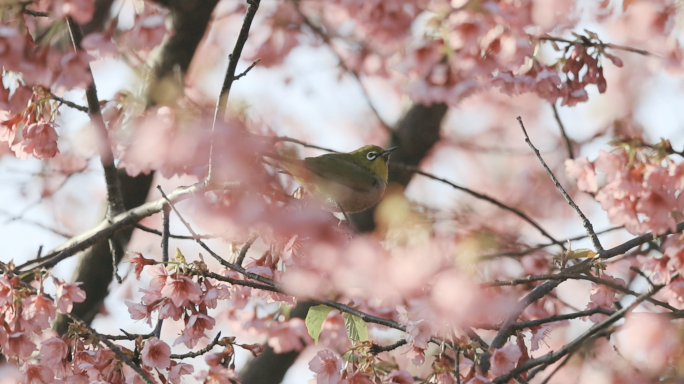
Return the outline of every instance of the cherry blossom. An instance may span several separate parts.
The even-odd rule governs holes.
[[[56,125],[53,123],[48,123],[44,122],[36,122],[25,126],[22,131],[22,136],[23,140],[11,147],[18,157],[24,159],[33,156],[38,159],[45,159],[53,157],[58,153],[57,142],[58,137],[55,129]]]
[[[309,362],[309,367],[316,375],[316,384],[335,384],[339,383],[341,379],[341,375],[340,371],[342,367],[342,360],[333,352],[327,349],[319,351],[315,357]]]
[[[79,303],[85,301],[85,292],[79,288],[80,282],[76,283],[62,283],[58,284],[58,295],[57,308],[60,312],[65,313],[70,313],[73,307],[73,303]]]
[[[514,369],[522,354],[519,347],[515,345],[510,344],[494,351],[491,356],[491,368],[493,373],[498,376],[503,375]]]
[[[171,350],[169,346],[163,341],[154,337],[147,340],[141,352],[142,361],[147,366],[159,369],[165,369],[169,367]]]

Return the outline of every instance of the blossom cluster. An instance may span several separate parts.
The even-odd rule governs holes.
[[[627,230],[635,234],[643,234],[650,231],[657,235],[676,230],[676,225],[682,218],[681,214],[684,210],[684,197],[681,193],[684,188],[684,166],[658,154],[650,156],[642,150],[626,148],[622,147],[610,152],[601,151],[597,159],[590,162],[585,158],[574,160],[566,160],[566,167],[569,175],[577,179],[578,188],[583,191],[595,194],[596,199],[607,213],[612,223],[616,225],[624,225]]]

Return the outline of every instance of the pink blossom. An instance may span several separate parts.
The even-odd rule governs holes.
[[[370,375],[366,373],[360,371],[356,371],[349,375],[343,380],[338,383],[343,384],[376,384],[370,379]]]
[[[58,284],[57,294],[58,298],[57,307],[61,313],[70,313],[73,308],[73,303],[80,303],[85,301],[86,296],[85,292],[78,287],[83,283],[79,282],[74,283],[70,283],[66,284],[62,283]]]
[[[92,18],[95,8],[95,0],[54,0],[52,8],[54,13],[54,17],[61,18],[68,16],[72,17],[77,23],[82,24],[88,23]]]
[[[65,54],[60,61],[61,72],[56,81],[57,89],[69,90],[76,87],[86,89],[92,82],[92,76],[90,70],[90,62],[95,59],[84,51],[78,51]]]
[[[304,346],[302,338],[306,337],[307,334],[303,319],[293,318],[288,321],[275,323],[268,328],[268,332],[269,336],[268,343],[274,350],[277,353],[282,353],[297,350],[301,350]]]
[[[3,354],[9,357],[13,357],[15,356],[21,359],[28,359],[36,349],[36,345],[30,340],[30,336],[28,332],[15,332],[7,335],[7,339],[3,347]]]
[[[632,312],[626,318],[626,322],[618,334],[617,343],[620,353],[640,369],[657,374],[668,366],[668,362],[681,356],[682,346],[672,335],[676,332],[672,323],[667,317],[660,314],[646,313],[636,313]]]
[[[138,320],[147,319],[147,323],[151,326],[151,312],[148,306],[143,304],[131,302],[132,301],[126,301],[124,302],[128,309],[132,320]]]
[[[491,384],[492,382],[483,376],[479,374],[476,374],[476,375],[465,383],[463,384]]]
[[[159,318],[162,319],[172,318],[174,320],[179,320],[184,313],[183,307],[178,307],[174,305],[172,300],[168,298],[163,298],[156,306],[156,308],[159,312]]]
[[[213,318],[201,313],[195,313],[190,316],[184,329],[181,336],[174,341],[174,346],[183,343],[189,348],[193,348],[202,337],[207,337],[204,331],[213,329],[216,322],[217,321]]]
[[[24,61],[24,49],[26,41],[25,37],[20,34],[16,27],[6,25],[2,25],[0,28],[0,66],[4,66],[8,70],[12,70],[16,71],[21,68],[20,64]]]
[[[669,284],[671,279],[671,273],[670,266],[673,266],[676,270],[679,267],[674,267],[675,264],[681,266],[680,262],[675,262],[665,255],[660,257],[637,255],[637,262],[641,265],[641,269],[645,272],[650,273],[649,277],[651,281],[657,284]],[[669,237],[665,244],[670,239]],[[665,254],[668,253],[666,249]]]
[[[522,353],[517,345],[509,344],[502,348],[494,350],[491,356],[491,368],[494,375],[500,376],[508,373],[515,368],[518,361],[522,355]]]
[[[532,333],[532,337],[530,342],[531,348],[530,350],[533,351],[539,349],[540,342],[547,344],[545,340],[548,337],[550,332],[555,328],[562,325],[567,325],[569,321],[565,320],[551,323],[544,324],[540,326],[536,327],[531,327],[530,330]]]
[[[55,318],[56,311],[54,302],[42,294],[39,294],[30,298],[24,299],[25,307],[22,313],[22,317],[30,323],[42,330],[50,327],[50,320]]]
[[[405,384],[412,384],[416,382],[413,377],[408,371],[404,370],[397,370],[385,376],[384,382],[388,383]]]
[[[135,370],[126,364],[122,364],[122,372],[125,378],[125,384],[147,384],[139,375]],[[142,371],[149,377],[155,377],[150,370],[144,367],[141,367]]]
[[[12,284],[3,276],[0,276],[0,308],[8,304],[13,304],[14,290]]]
[[[134,256],[129,258],[129,262],[134,266],[135,275],[138,280],[140,279],[140,275],[145,266],[156,265],[154,260],[143,257],[140,252],[133,252]]]
[[[53,157],[58,153],[57,142],[58,137],[55,128],[56,124],[43,121],[29,124],[23,127],[22,134],[23,140],[11,146],[12,149],[19,158],[24,159],[33,156],[38,159],[45,159]]]
[[[156,338],[157,337],[153,337],[148,339],[141,352],[142,361],[147,366],[159,369],[165,369],[169,367],[170,361],[171,350],[168,344],[163,341]]]
[[[40,354],[39,358],[41,362],[46,364],[51,367],[60,364],[66,357],[68,353],[69,349],[68,345],[65,341],[58,337],[51,337],[41,343]]]
[[[25,364],[23,368],[23,373],[21,383],[30,384],[50,384],[54,382],[54,372],[48,367],[40,365],[29,364]]]
[[[410,345],[406,345],[402,350],[402,353],[406,354],[406,355],[411,361],[415,366],[422,366],[425,362],[425,350],[420,348],[414,347]]]
[[[432,335],[432,328],[428,322],[424,320],[418,321],[411,321],[407,323],[406,330],[408,334],[406,341],[410,344],[418,348],[427,349],[429,343]]]
[[[131,30],[127,31],[124,35],[123,41],[126,46],[130,47],[134,50],[149,50],[159,45],[163,39],[169,32],[165,24],[165,19],[164,15],[157,13],[151,13],[153,14],[137,15],[135,25]]]
[[[183,375],[188,375],[194,373],[194,368],[192,365],[184,363],[178,363],[174,361],[171,361],[171,365],[169,369],[168,377],[169,381],[173,384],[180,384],[182,374]]]
[[[187,276],[180,275],[175,279],[169,276],[166,281],[165,285],[161,290],[161,294],[165,297],[170,298],[177,307],[185,306],[188,301],[198,302],[202,294],[202,290],[198,283],[197,283]]]
[[[619,292],[611,288],[606,286],[602,284],[593,284],[592,282],[592,287],[589,292],[590,294],[590,300],[597,305],[602,307],[611,308],[614,302],[618,301],[614,296]],[[604,274],[601,279],[603,279],[624,287],[625,283],[623,279],[617,278]]]
[[[593,163],[589,162],[586,157],[573,160],[568,158],[565,162],[566,170],[568,175],[576,179],[578,188],[582,191],[595,193],[598,189],[596,178],[596,174]]]
[[[168,272],[163,264],[157,264],[147,269],[147,274],[152,277],[150,282],[150,286],[161,289],[166,283]]]
[[[117,57],[119,52],[112,39],[111,32],[100,33],[96,32],[95,33],[91,33],[85,36],[81,44],[82,47],[90,53],[99,57]]]
[[[316,375],[316,384],[335,384],[339,383],[341,379],[341,375],[340,371],[342,367],[342,359],[333,352],[327,349],[318,352],[316,356],[309,362],[309,367]]]

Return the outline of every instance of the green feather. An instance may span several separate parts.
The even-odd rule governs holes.
[[[349,154],[330,154],[316,157],[312,157],[304,159],[304,163],[305,167],[318,176],[327,181],[331,181],[362,192],[366,192],[371,190],[378,185],[372,172],[354,163]]]

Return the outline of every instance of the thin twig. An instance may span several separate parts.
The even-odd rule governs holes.
[[[615,312],[610,316],[601,322],[596,324],[574,340],[558,350],[547,354],[538,358],[530,359],[524,362],[510,372],[495,379],[493,383],[502,384],[507,382],[513,377],[541,364],[551,364],[557,361],[564,356],[580,347],[583,343],[596,335],[600,331],[611,325],[637,306],[642,302],[659,291],[665,285],[661,285],[655,288],[651,287],[648,291],[638,296],[634,302],[627,306]]]
[[[557,245],[554,243],[546,243],[544,244],[539,244],[532,246],[526,250],[518,251],[513,251],[503,252],[492,254],[484,255],[477,257],[481,260],[487,260],[500,257],[514,257],[525,256],[535,251],[548,247]],[[596,232],[597,235],[605,234],[606,233],[624,228],[624,226],[617,226]],[[569,241],[574,241],[584,239],[590,236],[587,234],[577,236],[566,239]]]
[[[256,240],[259,236],[255,235],[251,237],[250,237],[240,250],[238,257],[236,261],[236,265],[241,266],[245,258],[248,251],[252,245]]]
[[[164,235],[162,232],[145,226],[141,224],[136,224],[134,227],[148,233],[151,233],[160,236]],[[178,235],[172,234],[168,234],[169,238],[187,240],[195,240],[195,237],[191,236]],[[197,238],[206,239],[211,239],[219,237],[215,235],[198,235]]]
[[[648,276],[642,271],[638,268],[634,266],[630,266],[630,270],[631,270],[641,276],[646,279],[650,286],[655,287],[655,285],[649,276]]]
[[[25,8],[23,8],[22,11],[22,13],[30,15],[36,17],[50,17],[51,15],[49,13],[36,11]]]
[[[88,66],[88,71],[90,75],[90,84],[86,90],[86,96],[88,104],[88,113],[98,135],[98,147],[101,163],[103,167],[107,190],[107,195],[108,207],[107,218],[117,215],[125,210],[121,193],[116,165],[114,163],[114,156],[112,151],[106,126],[100,111],[100,107],[93,75],[90,66]],[[83,33],[80,26],[74,22],[71,17],[67,17],[67,23],[73,46],[76,52],[81,51],[81,43],[83,39]]]
[[[573,355],[575,351],[571,351],[565,358],[558,366],[556,366],[554,370],[543,380],[541,384],[547,384],[552,377],[570,360]]]
[[[215,109],[214,114],[211,131],[211,136],[213,139],[218,116],[221,112],[225,113],[232,84],[236,79],[235,73],[238,62],[245,44],[248,38],[252,22],[260,4],[260,0],[246,0],[249,6],[245,14],[239,34],[232,52],[229,56],[229,61]],[[214,142],[212,138],[210,143],[209,166],[207,181],[211,181],[213,168],[213,152]],[[244,73],[249,71],[249,67]],[[257,64],[253,62],[252,66]]]
[[[564,140],[565,145],[568,156],[568,158],[573,159],[575,158],[573,152],[572,143],[570,139],[567,134],[563,124],[561,120],[556,106],[554,103],[550,103],[556,120],[558,124],[561,134]]]
[[[317,25],[301,11],[298,0],[292,0],[295,8],[304,22],[315,34],[319,36],[338,60],[338,65],[355,79],[360,88],[365,100],[367,104],[378,121],[381,125],[388,133],[392,134],[393,132],[391,128],[380,115],[378,111],[373,104],[368,91],[357,71],[347,66],[344,62],[342,55],[335,49],[330,37],[321,26]]]
[[[660,56],[645,50],[614,44],[609,43],[605,43],[595,42],[588,40],[575,40],[575,41],[559,38],[548,36],[544,36],[542,37],[538,37],[539,40],[544,41],[551,41],[564,43],[571,44],[579,43],[586,46],[615,49],[635,53],[646,56],[653,56],[660,57]]]
[[[221,332],[219,332],[215,337],[212,342],[205,347],[199,350],[194,352],[190,352],[183,354],[171,354],[169,358],[176,359],[182,359],[195,357],[200,356],[210,351],[214,346],[218,345],[220,340]]]
[[[426,172],[420,170],[418,167],[409,165],[390,162],[390,167],[399,168],[446,184],[456,189],[469,194],[477,198],[488,202],[502,209],[513,213],[537,229],[542,235],[550,240],[555,244],[565,249],[563,243],[559,241],[552,236],[531,218],[521,211],[515,208],[509,206],[489,196],[477,192]]]
[[[543,166],[546,172],[554,183],[556,187],[561,193],[569,204],[575,211],[581,219],[583,226],[587,232],[597,252],[603,252],[604,250],[590,222],[575,203],[570,196],[569,196],[543,159],[540,153],[530,140],[521,118],[522,117],[516,117],[524,134],[526,143],[530,146]]]
[[[247,75],[260,61],[262,59],[258,58],[257,58],[246,70],[239,74],[240,75],[235,76],[233,80],[238,80],[243,77]]]
[[[79,105],[70,101],[64,99],[60,97],[49,91],[46,92],[49,92],[50,98],[51,98],[57,101],[61,104],[63,104],[71,108],[78,110],[82,112],[88,113],[89,110],[88,107]]]

